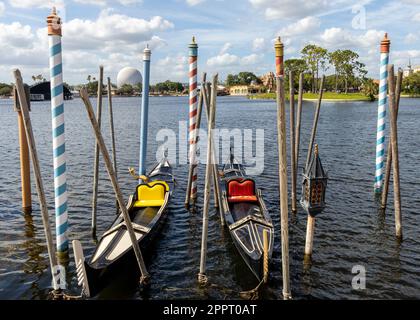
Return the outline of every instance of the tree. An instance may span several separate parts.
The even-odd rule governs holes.
[[[239,84],[238,77],[237,75],[229,74],[228,73],[226,80],[226,84],[227,86],[231,86],[238,85]]]
[[[123,95],[133,95],[135,90],[133,86],[129,84],[125,84],[120,88],[118,90],[118,94]]]
[[[375,96],[378,94],[379,90],[379,85],[375,83],[374,83],[373,79],[365,79],[362,86],[362,91],[365,96],[369,97],[370,100],[373,101],[375,100]]]
[[[0,83],[0,96],[8,96],[12,95],[12,93],[13,87],[10,85],[4,83]]]
[[[411,95],[420,95],[420,72],[417,72],[403,78],[403,82],[402,86],[404,93]]]
[[[312,75],[312,92],[316,93],[317,83],[318,82],[314,80],[319,78],[319,69],[326,70],[326,63],[328,54],[327,50],[321,47],[311,44],[304,47],[301,52],[304,59]]]
[[[91,75],[90,75],[87,76],[87,80],[90,84],[92,77]]]
[[[305,60],[303,59],[289,59],[284,62],[284,66],[285,74],[287,74],[291,71],[292,71],[296,74],[300,74],[301,72],[305,72],[307,69],[307,65]]]
[[[342,50],[339,49],[331,53],[328,54],[329,62],[334,68],[335,82],[335,92],[338,92],[338,80],[339,76],[342,72]]]
[[[239,84],[244,85],[249,85],[252,83],[260,84],[261,82],[261,81],[254,73],[250,72],[240,72],[238,75],[238,80]]]
[[[345,93],[348,94],[348,88],[349,80],[357,80],[357,78],[362,78],[366,75],[367,71],[365,69],[365,65],[357,60],[360,57],[357,53],[351,50],[343,50],[341,53],[341,70],[344,77],[345,87]]]

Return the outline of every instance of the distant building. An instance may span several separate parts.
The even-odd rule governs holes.
[[[410,58],[409,61],[408,65],[403,71],[403,76],[406,77],[418,72],[420,72],[420,66],[418,66],[412,67]]]
[[[229,91],[230,95],[239,96],[245,96],[251,94],[261,93],[262,87],[258,85],[237,85],[235,86],[231,86],[229,89]]]
[[[260,77],[260,81],[261,80],[264,87],[266,87],[268,92],[274,92],[275,90],[276,83],[274,73],[272,72],[270,72]]]
[[[406,77],[411,75],[412,73],[413,75],[414,70],[412,68],[410,59],[409,58],[409,63],[407,67],[405,68],[404,68],[403,72],[403,76]]]
[[[50,82],[42,82],[32,85],[30,88],[30,97],[31,101],[38,101],[51,100]],[[67,86],[63,86],[63,92],[64,98],[65,100],[69,100],[73,98],[73,96],[71,92]]]

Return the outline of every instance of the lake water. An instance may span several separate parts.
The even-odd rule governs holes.
[[[404,239],[400,244],[395,237],[392,185],[389,200],[389,209],[384,216],[378,212],[373,193],[375,154],[377,104],[365,102],[343,103],[323,103],[316,137],[324,167],[328,171],[327,208],[317,217],[312,265],[305,269],[303,260],[307,216],[299,206],[297,215],[290,214],[290,266],[292,295],[296,299],[355,299],[420,298],[420,175],[418,169],[420,162],[419,99],[402,99],[399,114],[399,142],[403,231]],[[183,203],[186,187],[187,165],[174,166],[174,173],[178,182],[169,211],[166,225],[148,260],[148,267],[152,281],[150,289],[139,293],[134,281],[125,275],[118,279],[97,298],[132,299],[220,299],[239,298],[239,292],[250,289],[257,284],[231,243],[228,231],[220,226],[218,213],[212,207],[210,213],[207,268],[209,285],[202,289],[196,284],[199,267],[201,232],[201,214],[204,166],[199,166],[199,213],[194,216],[184,209]],[[17,125],[17,117],[12,107],[12,100],[0,100],[0,299],[45,299],[50,288],[50,277],[41,217],[33,184],[33,215],[24,215],[21,211],[19,153]],[[282,290],[277,159],[276,105],[274,101],[254,101],[239,97],[218,97],[217,127],[230,128],[264,128],[265,132],[265,171],[255,178],[263,193],[275,225],[275,243],[269,283],[263,291],[263,298],[280,299]],[[67,142],[70,239],[80,239],[88,256],[96,246],[90,236],[90,225],[94,145],[92,132],[85,108],[79,99],[66,102],[66,134]],[[127,168],[138,166],[139,98],[114,98],[114,107],[119,181],[126,197],[132,192],[135,182],[128,173]],[[158,144],[155,140],[156,134],[162,127],[178,131],[178,122],[188,118],[188,97],[152,97],[150,101],[150,124],[148,154],[148,166],[153,165]],[[48,102],[32,103],[31,114],[51,217],[53,224],[54,205],[50,106]],[[103,234],[115,216],[115,199],[103,163],[101,167],[98,206],[98,235]],[[300,172],[305,159],[315,106],[311,101],[303,104],[300,162]],[[356,264],[366,267],[366,290],[357,291],[352,289],[352,269]],[[68,269],[69,292],[79,293],[71,250],[71,259]],[[103,130],[109,146],[108,107],[104,101]]]

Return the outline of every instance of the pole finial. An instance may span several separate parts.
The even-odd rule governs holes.
[[[196,43],[195,38],[195,36],[193,36],[192,39],[192,43],[195,44]]]
[[[52,9],[51,14],[47,17],[48,35],[51,36],[55,35],[60,36],[62,35],[61,24],[61,19],[57,14],[57,10],[55,6]]]
[[[390,41],[388,37],[388,33],[386,33],[385,32],[384,37],[381,42],[381,53],[389,53],[390,45]]]

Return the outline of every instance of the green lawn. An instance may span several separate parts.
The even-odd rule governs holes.
[[[340,100],[360,100],[369,101],[369,98],[364,95],[365,94],[359,93],[350,93],[346,94],[342,93],[326,92],[324,92],[323,97],[323,99]],[[276,94],[274,93],[262,93],[264,94],[260,94],[250,95],[249,98],[252,99],[276,99]],[[318,99],[318,94],[308,93],[304,93],[303,99]],[[286,95],[286,99],[288,99],[288,92]],[[294,98],[297,99],[297,93]]]

